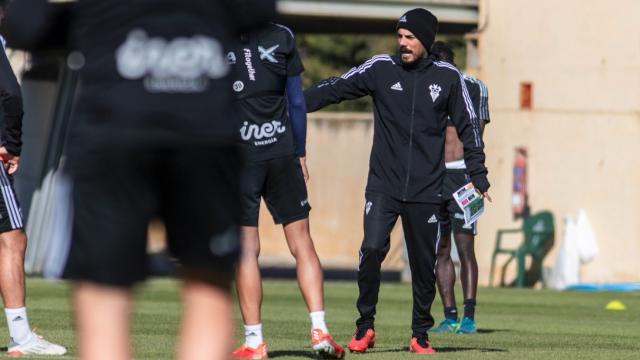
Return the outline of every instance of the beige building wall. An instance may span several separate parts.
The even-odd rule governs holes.
[[[640,79],[640,32],[637,26],[637,16],[640,12],[640,2],[636,0],[621,0],[614,2],[571,0],[558,1],[552,0],[486,0],[481,2],[481,22],[479,35],[480,67],[474,70],[489,88],[492,122],[485,135],[494,202],[481,223],[477,252],[481,271],[480,279],[485,281],[496,228],[512,226],[509,206],[514,146],[523,145],[529,149],[529,195],[533,210],[550,209],[556,215],[556,246],[545,262],[549,266],[553,266],[564,228],[563,215],[576,213],[579,208],[585,209],[599,243],[600,253],[593,262],[582,265],[582,281],[640,281],[640,209],[636,204],[640,199]],[[533,82],[533,110],[524,112],[519,109],[519,84],[523,81]]]

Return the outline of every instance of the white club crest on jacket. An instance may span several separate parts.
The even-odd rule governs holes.
[[[437,101],[436,100],[439,96],[441,89],[441,87],[437,84],[431,84],[429,87],[431,97],[433,102]]]

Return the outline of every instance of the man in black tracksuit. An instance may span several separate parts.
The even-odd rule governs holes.
[[[402,218],[413,283],[413,315],[410,351],[420,353],[434,353],[428,342],[427,332],[434,322],[429,310],[435,295],[435,264],[437,244],[440,234],[439,211],[442,199],[441,191],[444,174],[444,136],[448,116],[452,120],[464,145],[464,156],[470,177],[477,190],[486,195],[489,185],[478,121],[461,74],[451,64],[429,60],[427,51],[433,42],[437,28],[437,19],[426,9],[414,9],[403,15],[397,25],[399,56],[375,55],[358,67],[353,68],[339,78],[330,78],[305,91],[308,112],[315,111],[327,105],[368,95],[372,96],[374,104],[374,136],[366,194],[364,217],[364,239],[361,247],[358,274],[359,295],[357,306],[360,316],[356,323],[357,330],[349,345],[350,351],[363,352],[375,343],[374,318],[380,282],[380,266],[389,249],[389,235],[398,217]]]

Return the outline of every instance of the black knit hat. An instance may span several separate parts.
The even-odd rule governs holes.
[[[438,20],[432,13],[425,9],[421,8],[415,8],[405,13],[399,20],[396,29],[403,28],[408,30],[415,35],[427,51],[431,48],[438,30]]]

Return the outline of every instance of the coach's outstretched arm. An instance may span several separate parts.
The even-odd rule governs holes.
[[[371,59],[366,61],[361,65],[351,69],[340,77],[333,77],[323,80],[304,91],[306,103],[307,112],[314,112],[328,105],[340,103],[345,100],[356,99],[366,95],[372,95],[374,87],[373,79],[375,68],[375,63],[371,65]]]
[[[448,105],[451,119],[464,146],[464,157],[468,173],[475,188],[483,194],[486,194],[490,186],[487,176],[488,172],[485,166],[484,144],[482,138],[481,128],[465,83],[460,76],[451,90],[451,94]]]

